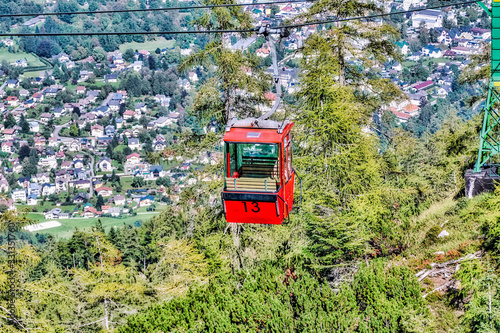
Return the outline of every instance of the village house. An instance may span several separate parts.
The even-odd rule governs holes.
[[[133,70],[137,72],[141,70],[143,66],[143,62],[141,61],[135,61],[131,66]]]
[[[138,114],[142,113],[146,113],[147,109],[147,107],[145,103],[135,103],[135,107],[134,108],[136,113]]]
[[[69,183],[70,187],[74,187],[77,189],[89,189],[90,187],[90,180],[84,180],[80,179]]]
[[[100,215],[96,208],[94,207],[89,206],[87,208],[86,206],[83,216],[87,218],[92,218],[96,216]]]
[[[59,61],[59,63],[65,63],[71,60],[71,58],[67,54],[63,52],[56,55],[52,56],[52,59],[55,60]]]
[[[45,213],[45,218],[48,219],[58,219],[60,214],[62,210],[59,208],[55,208]]]
[[[3,174],[0,174],[0,192],[3,193],[7,193],[9,189],[9,184],[7,180]]]
[[[44,196],[48,196],[52,194],[56,193],[56,187],[54,184],[46,183],[42,185],[42,195]]]
[[[14,107],[18,106],[20,102],[19,101],[18,97],[16,96],[8,96],[7,99],[7,104],[12,107]]]
[[[29,91],[24,89],[20,89],[22,90],[19,90],[19,96],[24,98],[28,96],[29,95]]]
[[[11,198],[16,202],[26,202],[27,197],[26,190],[24,189],[16,189],[11,191]]]
[[[3,130],[3,136],[5,140],[13,140],[17,132],[16,128],[8,128]]]
[[[112,83],[116,83],[118,78],[118,75],[116,74],[107,74],[105,75],[104,76],[104,80],[107,82]]]
[[[414,89],[419,90],[424,90],[431,87],[434,83],[432,80],[427,80],[427,81],[419,83],[413,86]]]
[[[10,79],[6,81],[7,87],[12,89],[16,89],[15,88],[19,87],[19,81],[15,79]]]
[[[121,101],[119,100],[110,100],[108,103],[109,110],[114,111],[118,111],[120,107]]]
[[[112,188],[107,187],[103,186],[96,188],[95,191],[97,195],[101,195],[103,197],[109,197],[113,195],[113,191]]]
[[[70,161],[63,161],[61,164],[60,168],[63,169],[68,169],[72,168],[73,163]]]
[[[270,48],[266,45],[268,44],[264,44],[262,47],[256,50],[255,55],[259,57],[263,57],[264,58],[269,56],[270,54]]]
[[[88,201],[88,194],[86,193],[78,193],[72,198],[72,202],[75,204],[80,204]]]
[[[29,194],[27,198],[27,205],[37,205],[38,203],[38,195],[31,193],[33,194]]]
[[[14,45],[14,41],[11,39],[2,39],[4,40],[0,41],[2,44],[8,47],[12,46]]]
[[[121,210],[121,208],[119,207],[110,207],[108,210],[108,215],[109,213],[112,217],[116,217],[120,216]]]
[[[110,158],[106,157],[102,157],[98,163],[97,162],[97,167],[102,171],[109,171],[113,169],[112,164]]]
[[[163,151],[166,147],[166,146],[165,142],[161,141],[158,141],[154,143],[154,150],[157,151]]]
[[[91,135],[94,137],[99,137],[103,136],[103,126],[97,124],[92,126],[91,127]]]
[[[136,112],[132,110],[126,110],[123,114],[123,119],[126,120],[134,119],[136,115]]]
[[[118,196],[114,196],[113,199],[114,204],[118,206],[123,206],[125,203],[125,197],[121,195],[116,195]]]
[[[30,127],[30,131],[34,133],[38,133],[40,131],[40,127],[38,122],[34,121],[30,121],[32,122],[28,122],[28,123]]]
[[[68,144],[67,145],[68,150],[72,152],[79,151],[81,150],[81,144],[79,140],[78,139],[74,139]]]
[[[142,197],[139,202],[139,207],[143,207],[150,206],[153,202],[154,204],[154,197],[155,196],[149,195]]]
[[[413,12],[411,19],[412,19],[412,27],[418,30],[422,22],[428,29],[435,28],[441,28],[443,24],[444,12],[437,10],[421,10],[423,11]]]
[[[18,163],[14,163],[12,169],[13,172],[17,174],[20,174],[21,173],[23,169],[22,164]]]
[[[407,55],[410,51],[409,44],[405,41],[399,41],[394,44],[399,48],[399,49],[402,55]]]
[[[137,153],[133,153],[129,155],[127,155],[126,159],[126,163],[129,164],[137,164],[141,162],[140,156],[141,155]]]
[[[76,93],[79,94],[85,94],[86,90],[86,87],[84,86],[77,86],[76,89]]]
[[[112,125],[108,125],[105,127],[104,134],[107,136],[113,137],[115,135],[116,131],[115,127]]]
[[[41,93],[34,93],[32,96],[33,101],[37,103],[43,102],[44,98],[43,94]]]
[[[13,143],[13,141],[4,141],[6,142],[2,142],[1,147],[2,152],[7,153],[13,153],[15,150]]]
[[[51,180],[50,179],[49,173],[45,172],[46,173],[38,173],[31,179],[34,181],[36,181],[40,183],[47,183]]]
[[[85,70],[81,70],[79,74],[79,80],[77,81],[81,82],[85,81],[89,79],[92,74],[93,76],[93,72]]]
[[[129,139],[128,140],[128,147],[133,150],[139,150],[141,146],[139,140],[140,139],[135,138],[131,138]]]
[[[54,117],[53,116],[51,113],[42,113],[40,116],[40,120],[43,122],[47,122]]]

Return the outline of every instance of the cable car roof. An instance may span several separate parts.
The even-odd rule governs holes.
[[[278,128],[270,128],[248,127],[236,127],[233,125],[228,132],[226,132],[223,138],[224,142],[240,142],[263,143],[281,143],[283,139],[290,131],[294,124],[292,122],[287,124],[281,133],[278,133]]]

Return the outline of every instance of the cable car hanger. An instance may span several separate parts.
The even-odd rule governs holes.
[[[295,175],[300,181],[301,194],[300,204],[302,200],[302,183],[292,164],[292,142],[290,132],[294,124],[286,119],[282,122],[267,119],[280,108],[281,98],[281,86],[275,46],[272,34],[279,34],[281,38],[289,36],[289,32],[284,29],[271,28],[268,26],[258,27],[258,33],[264,36],[270,47],[273,65],[273,80],[276,87],[276,99],[271,109],[258,118],[248,118],[240,120],[234,117],[228,122],[223,140],[224,144],[224,188],[221,194],[223,210],[227,223],[234,223],[281,224],[288,219],[293,207],[294,187]]]
[[[271,28],[270,25],[258,27],[257,33],[264,36],[270,47],[272,60],[273,72],[273,80],[276,87],[276,99],[270,111],[269,111],[258,118],[250,118],[239,120],[235,117],[230,120],[226,126],[226,132],[230,130],[233,125],[241,126],[245,125],[249,127],[264,128],[268,126],[276,127],[276,124],[271,124],[267,119],[278,110],[281,104],[281,85],[278,65],[276,48],[271,34],[279,34],[280,38],[287,38],[290,34],[289,30],[285,28]],[[282,133],[284,129],[289,122],[288,120],[284,120],[281,124],[277,126],[278,133]]]

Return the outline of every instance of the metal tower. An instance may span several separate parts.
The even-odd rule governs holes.
[[[491,66],[490,79],[487,98],[484,110],[484,114],[482,128],[480,134],[480,144],[477,159],[473,171],[475,173],[481,172],[485,165],[491,163],[494,156],[500,153],[500,113],[497,107],[495,109],[496,103],[500,102],[500,0],[493,0],[491,10],[482,2],[477,3],[491,16]]]

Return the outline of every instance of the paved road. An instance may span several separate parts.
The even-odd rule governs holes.
[[[101,104],[101,106],[107,106],[109,101],[113,96],[112,93],[110,93]]]
[[[67,122],[67,123],[55,126],[54,133],[53,131],[52,136],[56,138],[58,141],[61,137],[60,135],[59,137],[59,133],[62,128],[67,128],[69,126],[70,122]]]

